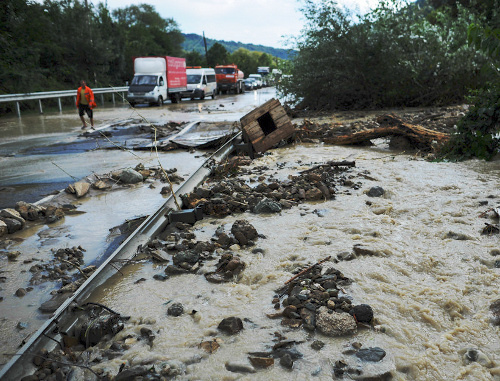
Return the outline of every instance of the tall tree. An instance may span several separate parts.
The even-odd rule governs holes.
[[[208,62],[210,67],[213,67],[217,65],[229,64],[231,62],[228,62],[229,54],[227,50],[224,46],[217,42],[216,42],[209,48],[207,53],[208,57]]]

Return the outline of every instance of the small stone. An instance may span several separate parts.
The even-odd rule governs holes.
[[[230,317],[222,320],[218,326],[218,329],[228,334],[235,334],[242,330],[243,328],[242,320],[240,318],[236,317]]]
[[[273,365],[274,365],[274,358],[260,357],[249,357],[249,359],[252,365],[256,368],[267,368]]]
[[[184,309],[181,303],[174,303],[168,308],[167,313],[168,315],[176,317],[182,315],[182,314],[184,311]]]
[[[311,344],[311,348],[318,351],[322,349],[324,347],[325,343],[319,340],[316,340]]]
[[[290,354],[284,354],[280,359],[280,365],[284,367],[284,368],[291,369],[293,368],[293,360]]]
[[[20,289],[16,290],[15,295],[19,297],[22,297],[26,295],[27,293],[26,289],[22,288],[18,288]]]
[[[357,353],[356,351],[356,356],[363,361],[370,362],[378,362],[382,360],[386,355],[386,353],[382,348],[376,347],[372,347],[370,348],[366,348],[360,349]]]
[[[372,321],[373,317],[373,312],[372,307],[366,304],[361,304],[353,307],[349,312],[356,320],[357,322],[362,323],[369,323]]]
[[[225,367],[228,371],[238,373],[256,373],[255,369],[252,365],[244,363],[236,362],[231,362],[233,361],[225,363]]]
[[[381,187],[380,186],[376,186],[376,187],[369,188],[371,189],[367,192],[367,196],[372,197],[380,197],[384,195],[385,194],[385,190]]]
[[[165,281],[169,278],[168,277],[167,275],[159,274],[155,274],[153,277],[153,279],[160,281]]]

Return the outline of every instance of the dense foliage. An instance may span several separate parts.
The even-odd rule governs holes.
[[[495,3],[492,8],[483,8],[485,17],[482,24],[470,24],[468,31],[468,43],[485,54],[488,60],[482,70],[489,74],[489,82],[480,89],[473,92],[469,100],[472,106],[463,119],[460,120],[457,126],[457,133],[453,135],[449,142],[441,151],[441,157],[453,160],[461,160],[475,157],[489,160],[494,157],[500,147],[500,1],[489,0],[488,3]]]
[[[377,9],[364,16],[355,16],[339,8],[334,0],[317,1],[304,0],[303,11],[308,23],[298,43],[299,52],[293,62],[292,79],[283,83],[282,91],[300,101],[301,106],[312,109],[335,109],[435,105],[463,101],[469,88],[478,88],[486,82],[487,76],[480,70],[486,59],[467,43],[467,30],[470,24],[480,22],[482,15],[457,3],[453,12],[449,7],[441,6],[437,9],[429,5],[399,1],[381,1]]]

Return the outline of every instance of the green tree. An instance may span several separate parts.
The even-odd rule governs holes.
[[[229,59],[229,54],[227,50],[224,46],[217,42],[216,42],[209,48],[207,52],[208,58],[208,62],[210,67],[215,67],[213,66],[220,65],[229,64],[228,57]]]
[[[205,66],[207,65],[207,61],[205,57],[205,56],[194,50],[190,51],[185,54],[186,61],[186,65],[189,66]]]

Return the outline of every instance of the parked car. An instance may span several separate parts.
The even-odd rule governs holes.
[[[259,88],[263,87],[263,82],[262,75],[260,74],[251,74],[250,73],[249,78],[253,78],[257,81],[258,87]]]
[[[244,82],[245,90],[249,91],[258,89],[258,84],[256,79],[254,78],[248,78],[244,80]]]

